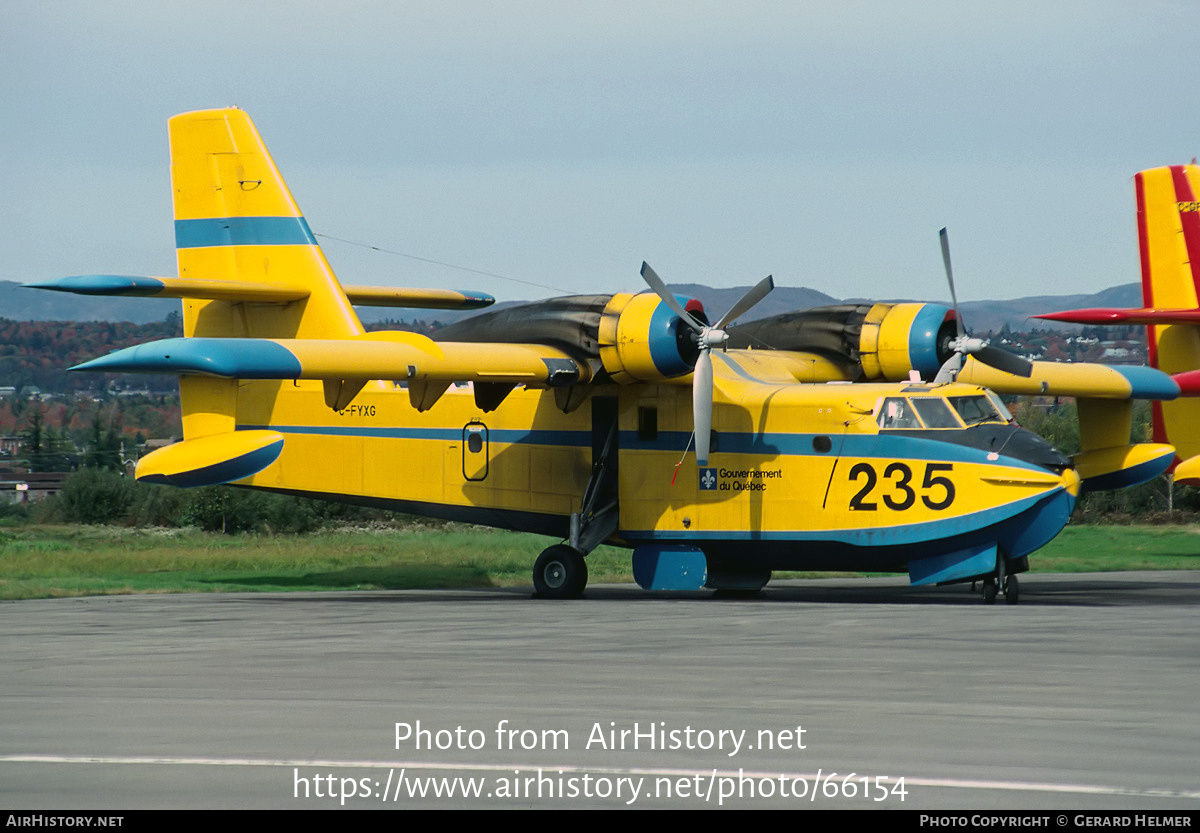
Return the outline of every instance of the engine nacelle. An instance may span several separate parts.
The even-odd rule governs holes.
[[[699,354],[696,333],[653,293],[632,294],[621,293],[613,295],[602,316],[599,329],[599,351],[602,365],[615,382],[622,383],[657,381],[683,375],[692,372]],[[682,304],[689,300],[677,295]],[[692,314],[703,317],[702,312]]]
[[[859,356],[865,378],[873,380],[903,381],[908,378],[910,369],[918,371],[924,380],[930,381],[936,376],[942,365],[952,354],[948,344],[957,336],[954,311],[940,304],[918,303],[882,304],[874,305],[864,320],[859,345]]]
[[[949,346],[956,334],[954,311],[942,305],[918,303],[877,303],[828,306],[780,315],[731,328],[730,346],[774,349],[817,354],[841,366],[847,378],[858,381],[902,381],[908,378],[910,369],[918,371],[923,379],[931,381],[951,354]]]

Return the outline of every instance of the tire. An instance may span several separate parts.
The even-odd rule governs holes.
[[[1019,600],[1019,584],[1016,574],[1010,574],[1005,578],[1004,590],[1005,600],[1008,605],[1016,605]]]
[[[565,545],[556,545],[543,550],[534,565],[533,578],[536,596],[541,598],[556,599],[567,599],[576,598],[583,593],[588,577],[586,564],[583,557],[577,550]]]
[[[982,599],[984,604],[990,605],[995,603],[998,590],[996,581],[992,578],[984,579],[982,590]]]

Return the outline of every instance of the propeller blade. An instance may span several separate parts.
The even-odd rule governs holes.
[[[713,399],[713,374],[710,350],[706,348],[701,350],[694,369],[693,384],[693,410],[697,465],[707,466],[710,448]]]
[[[943,227],[939,232],[940,241],[944,265],[951,293],[956,320],[957,333],[960,338],[965,335],[965,330],[958,304],[952,270],[948,239],[947,228]]]
[[[714,325],[712,329],[721,330],[727,323],[737,319],[763,299],[768,294],[774,289],[773,276],[769,275],[753,287],[735,303],[733,307]]]
[[[1032,377],[1033,366],[1030,361],[999,348],[986,345],[977,351],[972,351],[978,360],[1004,372],[1025,378]]]
[[[650,287],[676,315],[682,319],[693,329],[698,332],[704,329],[703,325],[699,322],[689,313],[684,308],[670,291],[661,279],[647,263],[643,262],[641,269],[641,276]]]

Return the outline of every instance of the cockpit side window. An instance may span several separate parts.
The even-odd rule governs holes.
[[[1007,422],[998,411],[990,399],[984,395],[965,396],[949,397],[949,401],[968,426],[986,422]]]
[[[1012,414],[1001,399],[995,392],[988,390],[987,394],[990,399],[999,412],[1005,422],[1013,422],[1014,418]]]
[[[914,428],[919,429],[923,427],[920,422],[908,399],[893,397],[884,399],[881,405],[877,417],[877,423],[881,429],[899,429]]]
[[[961,429],[962,425],[955,416],[953,412],[943,399],[939,397],[916,397],[910,401],[918,413],[921,419],[928,428],[946,428]]]

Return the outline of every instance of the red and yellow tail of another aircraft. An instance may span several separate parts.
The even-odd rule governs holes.
[[[1084,309],[1038,316],[1046,319],[1086,324],[1145,324],[1147,329],[1149,359],[1152,366],[1172,375],[1184,395],[1173,401],[1153,402],[1154,441],[1173,444],[1178,452],[1174,470],[1177,482],[1200,483],[1200,166],[1193,164],[1154,168],[1137,173],[1135,180],[1139,249],[1144,307],[1139,309]]]

